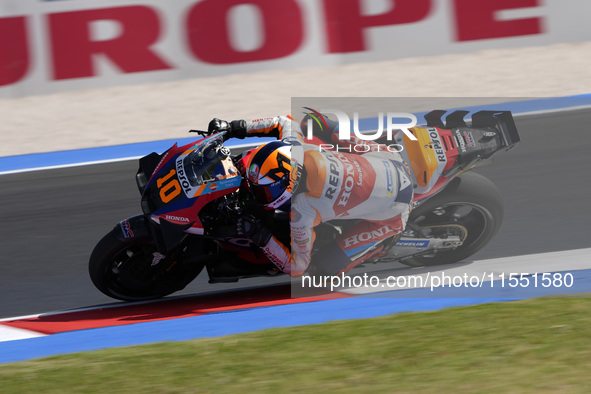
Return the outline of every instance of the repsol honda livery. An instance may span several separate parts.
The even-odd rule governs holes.
[[[258,276],[274,276],[284,274],[248,238],[236,233],[236,224],[241,218],[254,217],[263,222],[283,244],[290,245],[289,213],[259,206],[246,179],[247,166],[254,149],[235,155],[224,145],[224,131],[183,146],[175,145],[162,154],[153,153],[140,159],[136,180],[141,196],[142,214],[122,220],[95,247],[90,257],[89,272],[94,285],[104,294],[117,299],[133,301],[159,298],[183,289],[205,268],[210,282],[235,282],[242,278]],[[354,249],[377,238],[390,237],[378,254],[373,253],[365,263],[385,263],[395,261],[412,266],[424,266],[454,263],[469,257],[487,244],[499,230],[503,215],[503,202],[499,191],[489,179],[467,170],[490,163],[496,153],[514,147],[520,140],[512,115],[507,111],[481,111],[474,114],[469,125],[463,120],[468,111],[455,111],[442,120],[446,111],[433,111],[425,116],[427,124],[409,129],[416,140],[401,132],[393,135],[395,144],[403,146],[400,153],[409,167],[414,191],[413,207],[404,231],[397,233],[388,227],[355,234],[343,241],[346,247]],[[353,224],[346,220],[321,223],[313,250],[319,251]]]

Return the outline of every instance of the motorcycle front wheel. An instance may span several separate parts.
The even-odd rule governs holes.
[[[116,237],[116,230],[113,230],[102,238],[92,252],[89,262],[89,275],[96,288],[106,295],[113,298],[126,301],[140,301],[160,298],[182,289],[199,275],[205,264],[189,263],[183,261],[183,246],[179,247],[177,251],[172,252],[165,256],[158,253],[150,237],[139,237],[124,242]]]
[[[498,189],[494,183],[482,175],[472,172],[465,173],[454,179],[439,193],[429,199],[412,211],[408,222],[419,228],[426,228],[430,231],[436,230],[441,231],[447,230],[459,233],[463,239],[462,245],[452,250],[442,250],[432,253],[410,257],[400,261],[406,265],[415,266],[429,266],[455,263],[463,260],[474,254],[490,242],[500,228],[504,214],[503,199]]]

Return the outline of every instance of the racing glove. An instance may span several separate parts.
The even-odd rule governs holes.
[[[225,139],[234,138],[244,139],[246,137],[247,129],[246,122],[243,120],[236,120],[229,122],[216,118],[215,118],[209,122],[208,131],[210,135],[224,131],[227,132]]]
[[[271,231],[258,220],[254,218],[246,217],[242,217],[237,220],[237,234],[250,238],[256,246],[260,247],[264,247],[269,241],[272,236]]]
[[[241,235],[246,236],[251,239],[254,244],[262,250],[262,251],[273,264],[281,271],[291,274],[290,255],[289,249],[282,244],[274,237],[266,226],[261,223],[258,219],[250,217],[243,217],[237,220],[237,232]]]

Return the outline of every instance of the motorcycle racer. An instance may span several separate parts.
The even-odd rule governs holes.
[[[348,271],[384,249],[386,241],[404,230],[411,208],[413,188],[409,169],[399,153],[390,151],[383,145],[353,136],[347,141],[338,140],[338,125],[325,117],[324,122],[330,129],[316,128],[317,134],[325,142],[339,143],[335,149],[324,149],[322,144],[314,144],[304,138],[300,125],[290,117],[280,116],[249,121],[239,120],[228,122],[216,118],[211,121],[207,130],[211,133],[225,131],[228,138],[263,137],[274,137],[282,141],[272,142],[261,146],[252,156],[247,168],[247,178],[258,202],[270,209],[291,209],[290,229],[291,233],[291,249],[279,241],[257,220],[242,219],[237,223],[238,233],[252,237],[253,241],[280,270],[294,276],[300,276],[307,271],[313,274],[338,274]],[[358,219],[333,241],[319,249],[312,258],[313,246],[317,236],[315,227],[324,222]],[[301,123],[306,124],[308,116]]]

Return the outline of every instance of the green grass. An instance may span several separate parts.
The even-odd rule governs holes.
[[[299,392],[337,391],[348,392],[541,392],[591,392],[591,299],[559,298],[482,305],[419,313],[408,313],[372,319],[336,322],[320,325],[268,330],[220,338],[156,344],[51,357],[32,361],[0,365],[0,393],[59,392],[175,393],[180,392],[278,392],[282,391]]]

